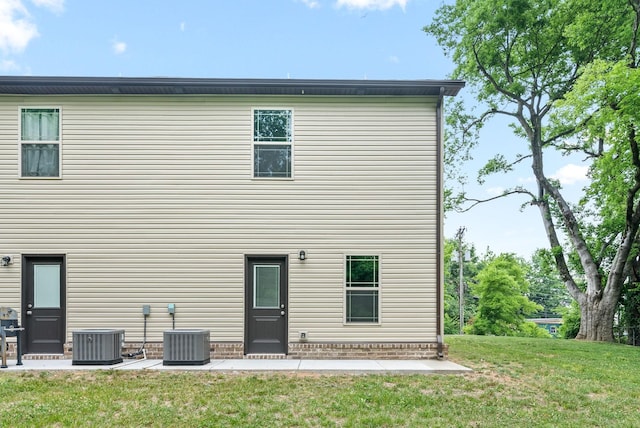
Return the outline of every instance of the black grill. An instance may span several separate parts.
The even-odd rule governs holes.
[[[19,328],[18,321],[17,319],[9,319],[5,320],[3,319],[1,320],[0,321],[0,326],[8,328],[11,330],[13,326],[13,328]],[[15,336],[12,331],[6,333],[6,335],[11,337]]]
[[[21,337],[20,334],[24,329],[19,326],[18,319],[18,312],[9,307],[0,307],[0,330],[2,363],[0,368],[7,368],[7,358],[6,354],[8,345],[6,341],[6,337],[16,337],[17,353],[17,365],[22,365]]]

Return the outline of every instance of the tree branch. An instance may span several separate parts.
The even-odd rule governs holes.
[[[567,264],[565,256],[557,234],[550,207],[548,201],[543,199],[538,204],[551,249],[559,274],[568,291],[574,299],[580,302],[585,298],[584,294],[577,285],[573,277]],[[544,193],[543,186],[539,183],[541,189],[541,193]]]
[[[507,97],[520,102],[524,102],[520,96],[512,92],[507,90],[503,87],[499,85],[497,81],[494,78],[487,70],[484,66],[479,57],[479,54],[475,47],[477,46],[474,42],[473,47],[473,51],[475,62],[480,72],[491,84],[494,89]]]
[[[478,125],[483,123],[487,118],[496,113],[495,109],[491,109],[484,112],[477,118],[472,121],[466,125],[462,127],[462,132],[466,135],[469,131],[471,129]]]
[[[457,209],[456,212],[460,213],[464,213],[469,211],[476,206],[485,203],[489,202],[506,197],[511,195],[518,194],[524,194],[530,196],[532,199],[531,204],[533,205],[537,203],[535,199],[535,195],[529,191],[521,188],[516,188],[518,189],[506,190],[502,194],[486,199],[464,198],[464,202],[473,202],[472,205],[464,209]]]
[[[543,175],[539,180],[547,193],[551,196],[558,206],[564,225],[568,232],[567,234],[573,246],[576,250],[586,274],[594,280],[588,282],[588,286],[592,294],[599,294],[602,290],[602,277],[599,271],[599,267],[589,249],[580,230],[577,220],[571,208],[557,188]]]
[[[621,234],[617,234],[613,236],[610,239],[603,243],[602,248],[601,248],[597,258],[596,261],[597,264],[600,265],[604,259],[606,255],[606,253],[609,248],[616,240],[620,235]]]

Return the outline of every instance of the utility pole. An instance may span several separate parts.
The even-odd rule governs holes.
[[[458,229],[456,236],[458,240],[458,249],[459,271],[459,333],[463,335],[464,321],[464,268],[463,264],[464,262],[463,239],[466,228],[463,226]]]

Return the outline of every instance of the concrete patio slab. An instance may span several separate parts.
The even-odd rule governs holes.
[[[111,367],[111,368],[121,370],[139,370],[150,369],[162,364],[162,360],[154,360],[144,359],[142,360],[126,360],[122,363]]]
[[[300,360],[269,360],[249,359],[243,360],[237,359],[231,359],[227,360],[223,360],[221,364],[215,366],[214,370],[237,371],[293,371],[298,370],[300,364]]]
[[[471,372],[472,370],[468,368],[449,361],[431,360],[378,360],[378,362],[381,366],[383,371],[398,373],[421,373],[426,371],[430,373],[451,373],[449,374]]]
[[[60,360],[23,360],[23,365],[17,366],[15,360],[8,360],[8,368],[0,369],[0,374],[4,371],[54,370],[156,370],[169,371],[173,370],[190,371],[231,372],[312,372],[321,373],[366,374],[372,373],[389,374],[453,374],[471,372],[468,368],[449,361],[429,360],[307,360],[279,359],[242,359],[212,360],[209,364],[199,365],[176,365],[164,366],[162,360],[154,359],[125,360],[121,363],[110,365],[73,365],[70,359]]]
[[[440,373],[444,374],[451,373],[461,373],[472,372],[472,370],[468,368],[447,360],[424,360],[423,362],[428,369],[435,373]]]
[[[300,371],[321,372],[377,372],[382,371],[381,367],[376,360],[300,360]]]

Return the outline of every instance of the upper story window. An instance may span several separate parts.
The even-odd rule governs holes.
[[[20,154],[21,160],[20,177],[60,177],[60,108],[22,108],[20,120]]]
[[[253,113],[253,176],[257,178],[292,178],[293,114],[291,109],[255,109]]]

